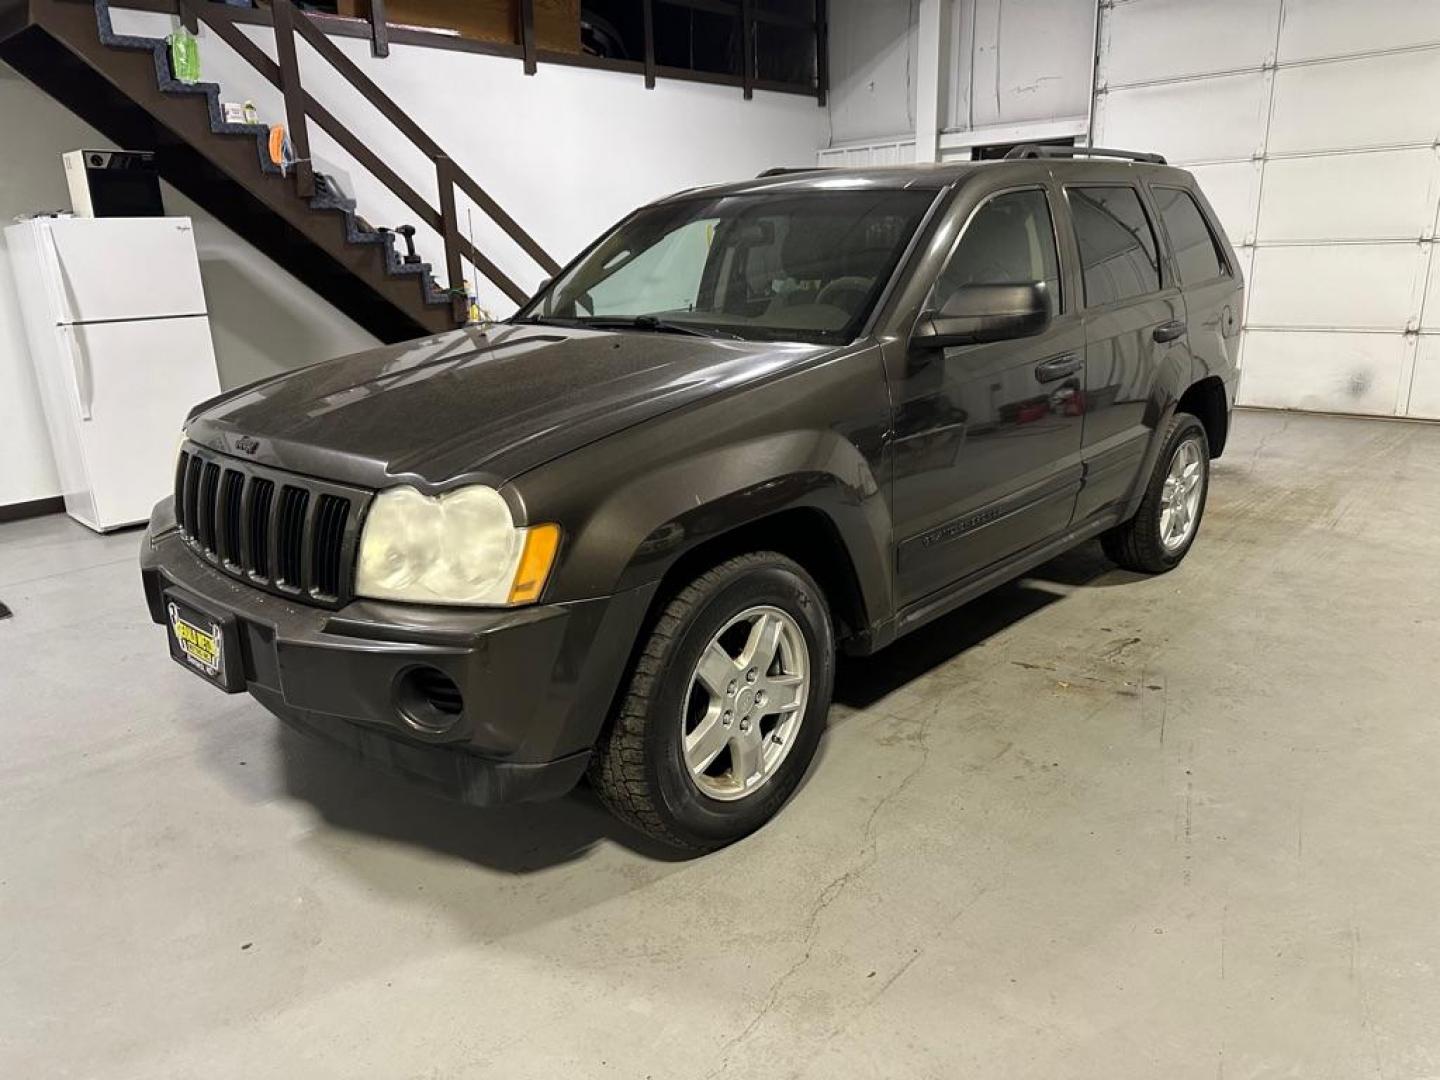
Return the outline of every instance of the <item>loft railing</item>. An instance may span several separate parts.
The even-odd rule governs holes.
[[[309,145],[309,124],[311,120],[443,239],[448,283],[453,301],[458,304],[464,259],[515,303],[524,303],[529,294],[460,234],[454,191],[458,188],[550,276],[559,271],[559,264],[470,176],[445,154],[435,141],[319,29],[308,15],[294,8],[291,0],[272,0],[271,7],[278,64],[254,44],[220,8],[204,0],[174,0],[181,18],[198,18],[283,95],[287,130],[297,160],[294,172],[300,196],[314,195],[315,183]],[[434,207],[307,91],[302,83],[296,48],[297,34],[435,165],[440,207]]]
[[[638,0],[643,30],[643,55],[633,60],[546,49],[538,44],[535,18],[536,0],[519,0],[515,42],[472,39],[434,29],[389,22],[385,0],[370,0],[368,17],[317,13],[307,15],[315,25],[333,36],[361,37],[370,41],[373,56],[388,56],[392,43],[450,49],[514,58],[523,62],[525,73],[535,75],[540,64],[561,64],[643,75],[647,87],[654,87],[658,79],[674,79],[740,87],[749,98],[755,89],[813,96],[822,107],[828,95],[828,0],[810,0],[808,14],[797,14],[765,7],[764,0]],[[657,56],[655,13],[660,7],[726,17],[739,26],[741,47],[739,70],[726,72],[662,64]],[[758,35],[766,28],[802,31],[813,40],[813,76],[801,81],[762,77]],[[221,5],[225,19],[234,22],[265,25],[272,21],[269,10]],[[125,0],[125,6],[166,11],[173,0]]]

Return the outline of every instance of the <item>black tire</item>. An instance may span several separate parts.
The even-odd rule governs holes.
[[[734,557],[700,575],[668,601],[643,645],[613,721],[599,739],[588,776],[596,793],[615,814],[649,836],[676,848],[699,851],[721,847],[753,832],[774,816],[795,790],[818,747],[831,700],[835,661],[834,633],[826,599],[811,577],[794,561],[771,551]],[[798,625],[808,653],[809,689],[792,745],[766,781],[752,793],[730,802],[706,796],[692,777],[684,759],[684,718],[692,680],[703,649],[738,614],[763,604],[782,610]]]
[[[1169,424],[1138,510],[1132,518],[1102,535],[1101,542],[1107,557],[1124,568],[1143,573],[1162,573],[1173,569],[1182,561],[1197,537],[1208,495],[1209,469],[1209,444],[1204,427],[1196,417],[1187,413],[1176,413]],[[1171,464],[1184,444],[1193,442],[1199,449],[1201,468],[1199,501],[1192,528],[1183,543],[1174,549],[1167,549],[1161,538],[1162,493]]]

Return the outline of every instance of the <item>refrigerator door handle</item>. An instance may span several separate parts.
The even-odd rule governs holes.
[[[44,275],[46,289],[50,293],[53,315],[60,324],[69,324],[75,321],[66,293],[65,278],[61,263],[58,243],[55,238],[54,233],[47,223],[41,227],[43,238],[39,245],[41,256],[46,268]]]
[[[76,404],[82,421],[91,421],[93,417],[93,387],[89,365],[82,346],[76,337],[76,328],[72,326],[64,326],[60,328],[70,357]]]

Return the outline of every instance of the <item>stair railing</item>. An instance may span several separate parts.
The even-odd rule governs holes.
[[[283,95],[288,133],[297,161],[294,171],[298,194],[307,198],[315,193],[314,169],[310,158],[308,122],[312,121],[409,208],[427,226],[443,237],[449,290],[458,314],[464,259],[518,305],[528,299],[528,293],[461,235],[457,218],[455,191],[457,187],[550,276],[561,267],[468,173],[464,172],[414,120],[325,35],[304,12],[296,9],[290,0],[272,0],[271,6],[278,62],[273,61],[229,20],[211,12],[209,0],[176,0],[177,14],[197,17]],[[440,206],[437,210],[307,91],[301,83],[296,44],[297,34],[432,162],[436,171]]]

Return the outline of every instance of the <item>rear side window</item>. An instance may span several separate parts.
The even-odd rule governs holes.
[[[1181,189],[1156,187],[1151,191],[1172,248],[1181,284],[1197,284],[1215,279],[1225,273],[1225,263],[1201,211],[1190,193]]]
[[[1155,237],[1136,190],[1126,186],[1066,188],[1080,250],[1086,305],[1095,306],[1156,292],[1161,286]]]

